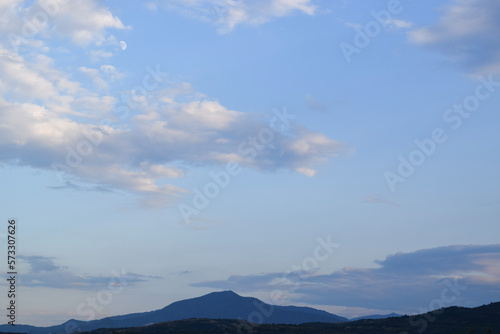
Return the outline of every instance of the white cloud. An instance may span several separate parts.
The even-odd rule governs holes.
[[[80,67],[79,70],[91,78],[92,78],[95,86],[101,89],[106,89],[108,86],[107,82],[102,79],[100,75],[99,70],[84,67]]]
[[[47,0],[25,1],[4,0],[0,5],[0,45],[9,50],[26,52],[46,53],[50,51],[47,41],[54,37],[64,37],[72,43],[82,47],[94,46],[90,53],[90,57],[95,62],[111,56],[120,50],[120,42],[108,32],[112,29],[122,30],[131,28],[124,25],[119,18],[113,15],[110,11],[95,0]]]
[[[181,128],[185,125],[187,127],[197,127],[205,129],[222,130],[228,128],[233,123],[244,117],[243,114],[227,109],[218,102],[216,101],[210,101],[205,100],[201,101],[194,101],[186,104],[182,104],[182,109],[169,112],[170,118],[174,122]]]
[[[408,29],[412,27],[413,27],[413,23],[409,21],[407,21],[396,19],[392,19],[390,22],[391,25],[397,28]]]
[[[184,176],[184,173],[181,169],[177,168],[168,168],[162,165],[154,164],[152,165],[146,162],[142,162],[140,165],[141,169],[147,171],[153,176],[159,178],[179,178],[183,176]]]
[[[24,39],[28,40],[43,36],[45,38],[49,37],[54,33],[60,36],[67,37],[75,44],[81,46],[87,46],[91,44],[100,45],[111,37],[107,34],[107,29],[131,29],[123,24],[119,18],[115,16],[107,9],[94,0],[38,0],[33,3],[20,0],[5,0],[0,3],[0,30],[11,36],[15,36],[16,40]]]
[[[220,102],[195,91],[189,83],[167,83],[169,78],[164,78],[164,86],[142,92],[127,91],[130,100],[107,95],[110,85],[124,76],[114,66],[107,64],[97,67],[83,66],[77,67],[93,84],[88,87],[57,68],[54,59],[42,54],[22,54],[0,46],[0,128],[0,162],[54,171],[54,182],[59,177],[62,182],[52,188],[69,188],[79,190],[116,190],[136,193],[142,205],[167,207],[188,191],[168,183],[170,179],[184,177],[186,167],[203,165],[212,166],[235,161],[248,168],[267,170],[290,169],[311,177],[315,175],[317,165],[342,152],[344,145],[321,134],[299,126],[291,120],[275,122],[278,129],[272,127],[270,121],[275,115],[267,116],[228,109]],[[93,1],[76,1],[70,6],[82,9],[78,19],[62,5],[54,17],[49,34],[65,27],[65,34],[77,44],[119,43],[111,36],[106,36],[105,30],[110,27],[124,29],[123,24],[107,10]],[[308,12],[308,8],[304,1],[275,1],[273,12],[283,15],[293,8]],[[261,143],[261,130],[271,137],[269,142]],[[90,40],[78,31],[95,32]],[[89,22],[82,22],[85,13],[91,17]],[[9,6],[20,6],[21,2],[12,1]]]
[[[303,167],[300,167],[296,168],[296,171],[309,177],[312,177],[316,175],[317,171],[314,170],[309,168]]]
[[[101,45],[106,39],[106,30],[110,28],[122,30],[127,28],[118,17],[114,16],[110,11],[99,4],[94,0],[71,0],[61,5],[57,14],[53,17],[54,23],[54,30],[58,35],[69,37],[76,45],[85,46],[92,44]],[[39,2],[46,2],[49,0],[39,0]]]
[[[280,17],[288,16],[294,12],[301,12],[311,16],[315,13],[316,7],[312,4],[312,0],[223,0],[166,0],[160,3],[167,9],[175,9],[187,15],[215,23],[218,26],[221,33],[226,33],[232,30],[238,25],[244,24],[251,25],[259,25]]]
[[[468,72],[475,75],[482,75],[500,73],[500,40],[497,35],[500,28],[500,3],[496,0],[454,0],[445,10],[443,15],[436,24],[414,30],[409,35],[411,42],[435,49],[451,59]]]
[[[100,61],[106,58],[111,58],[113,55],[113,53],[109,51],[101,50],[91,50],[89,53],[91,61],[95,63]]]
[[[106,64],[100,66],[100,71],[112,81],[119,80],[117,79],[121,79],[125,76],[124,74],[119,72],[115,67],[111,65]]]
[[[21,3],[22,5],[23,0],[2,0],[0,3],[0,32],[6,34],[14,30],[20,30],[22,22],[19,15],[19,10]]]
[[[293,138],[276,132],[274,142],[269,145],[258,144],[261,150],[252,158],[237,150],[240,144],[257,135],[260,129],[268,129],[269,125],[248,114],[229,110],[216,101],[208,100],[198,100],[186,102],[162,103],[159,96],[148,99],[145,109],[152,111],[149,117],[135,117],[130,125],[121,124],[118,120],[109,127],[96,125],[102,119],[113,116],[110,111],[116,101],[113,97],[84,95],[66,101],[61,94],[59,102],[44,107],[28,101],[21,104],[0,99],[0,146],[2,150],[1,162],[22,165],[51,170],[53,166],[59,167],[55,171],[62,171],[65,179],[97,185],[110,189],[129,191],[140,195],[142,204],[150,206],[170,206],[186,191],[174,185],[161,185],[161,180],[183,177],[185,171],[174,164],[180,160],[186,165],[214,165],[237,161],[249,168],[271,170],[289,168],[310,176],[316,174],[312,167],[319,162],[340,152],[342,145],[315,132],[302,128],[292,131]],[[73,114],[91,116],[88,122],[78,121],[70,118]],[[52,85],[45,89],[54,95],[63,93]],[[32,73],[26,77],[39,75],[41,81],[46,79],[39,73]],[[96,75],[97,69],[90,70],[91,75]],[[78,189],[69,184],[67,188]]]
[[[140,195],[142,204],[150,206],[169,206],[175,203],[179,196],[188,192],[176,186],[163,184],[162,180],[184,177],[184,169],[175,165],[181,161],[184,166],[225,164],[230,161],[236,161],[247,167],[262,170],[292,169],[309,176],[315,176],[314,167],[319,163],[340,153],[344,145],[316,132],[291,124],[290,134],[274,133],[272,142],[262,143],[257,139],[261,129],[271,131],[269,123],[261,120],[255,115],[229,110],[216,101],[206,99],[164,103],[159,95],[152,94],[142,106],[148,113],[130,119],[130,124],[120,122],[110,110],[116,101],[113,97],[88,95],[76,98],[67,105],[73,108],[71,113],[61,114],[50,107],[44,107],[31,103],[18,104],[0,100],[2,132],[0,143],[3,152],[1,161],[47,169],[58,166],[57,171],[62,171],[65,179],[97,185],[113,189],[129,191]],[[87,123],[69,118],[72,113],[87,115],[93,112]],[[107,117],[115,119],[111,127],[97,126],[98,121]],[[98,69],[84,69],[95,76]],[[253,151],[254,155],[250,156],[248,150]],[[250,138],[258,141],[252,144]],[[245,150],[240,149],[243,142]]]
[[[96,69],[84,67],[81,67],[78,69],[92,79],[94,84],[98,89],[103,90],[108,89],[110,83],[116,80],[124,77],[124,74],[117,71],[115,67],[111,65],[101,65],[100,69]]]

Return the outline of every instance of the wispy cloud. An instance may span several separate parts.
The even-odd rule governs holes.
[[[98,276],[80,275],[72,273],[64,266],[59,266],[54,263],[55,258],[40,256],[24,256],[18,255],[21,264],[28,264],[30,268],[28,272],[23,272],[22,277],[21,285],[32,287],[44,287],[58,289],[94,290],[108,287],[111,284],[121,284],[130,285],[155,279],[159,279],[162,277],[142,275],[126,272],[120,272],[115,269],[116,274],[109,276]]]
[[[74,183],[70,181],[65,181],[64,185],[56,186],[49,186],[48,188],[56,190],[65,190],[69,189],[79,191],[103,192],[108,193],[113,191],[112,189],[102,186],[80,185]]]
[[[450,5],[446,7],[442,16],[434,25],[423,27],[410,32],[410,40],[415,43],[435,49],[451,59],[466,71],[474,75],[482,75],[496,73],[500,73],[500,40],[497,35],[500,28],[500,2],[493,0],[454,0]]]
[[[211,22],[216,25],[221,33],[227,33],[234,29],[237,25],[259,25],[281,17],[287,16],[295,12],[301,12],[311,16],[316,12],[316,7],[311,0],[214,0],[159,0],[148,4],[148,6],[151,10],[157,10],[160,5],[167,9],[173,9],[192,17],[206,21]]]
[[[393,309],[408,313],[417,312],[418,307],[427,307],[432,300],[439,299],[446,282],[463,288],[460,295],[457,295],[454,304],[470,306],[478,305],[500,298],[500,291],[497,287],[500,283],[500,245],[489,245],[485,246],[451,246],[420,250],[409,253],[399,253],[388,256],[385,260],[375,261],[380,268],[346,268],[329,274],[321,275],[306,272],[276,273],[242,276],[233,276],[221,281],[208,281],[192,284],[196,286],[247,292],[264,291],[290,291],[290,301],[315,305],[330,305],[379,309]]]
[[[312,96],[308,94],[306,96],[306,100],[307,104],[310,109],[323,112],[327,112],[328,110],[328,108],[319,102],[317,99]]]

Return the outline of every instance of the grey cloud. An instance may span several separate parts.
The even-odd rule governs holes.
[[[329,274],[319,275],[303,272],[281,273],[270,273],[258,275],[238,276],[231,276],[227,280],[200,282],[194,286],[249,292],[254,291],[281,291],[290,296],[290,302],[308,303],[314,305],[330,305],[379,309],[393,309],[408,313],[415,313],[431,304],[448,306],[452,305],[475,306],[494,301],[500,300],[500,292],[498,288],[500,281],[500,245],[487,245],[485,246],[450,246],[421,250],[409,253],[399,253],[389,256],[384,260],[376,261],[380,268],[346,268]]]
[[[49,186],[48,188],[57,190],[61,190],[70,189],[80,191],[103,192],[107,193],[109,192],[113,192],[113,190],[103,186],[84,186],[78,185],[70,181],[66,180],[63,186]]]
[[[55,265],[53,262],[54,257],[32,256],[24,256],[18,255],[18,259],[28,262],[31,266],[31,272],[36,273],[63,270],[66,268],[64,267]]]
[[[437,275],[458,274],[464,271],[481,271],[484,267],[475,260],[479,257],[483,257],[487,254],[498,254],[500,257],[500,245],[490,245],[486,246],[450,246],[416,251],[412,253],[399,253],[389,256],[384,260],[375,262],[381,266],[381,271],[392,273],[410,273],[410,272],[421,275]]]
[[[152,279],[159,279],[162,277],[142,275],[115,269],[110,270],[111,275],[107,276],[97,276],[79,275],[72,273],[64,266],[59,266],[54,263],[55,258],[40,256],[20,256],[16,257],[23,263],[29,263],[30,270],[20,276],[20,285],[31,287],[43,287],[61,289],[92,290],[106,288],[111,284],[116,284],[125,286],[148,281]]]
[[[496,0],[454,0],[445,10],[439,21],[433,25],[420,28],[409,33],[410,41],[434,49],[448,57],[466,71],[474,75],[484,75],[500,73],[500,40],[497,35],[500,28],[500,3]]]

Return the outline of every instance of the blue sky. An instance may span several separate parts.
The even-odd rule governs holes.
[[[494,0],[399,1],[245,0],[163,0],[142,2],[39,0],[5,0],[0,3],[0,140],[1,212],[6,225],[9,217],[19,220],[19,322],[40,325],[58,324],[70,318],[89,319],[162,308],[171,302],[225,289],[273,303],[314,306],[348,317],[385,312],[416,313],[424,309],[453,305],[475,306],[499,300],[500,224],[498,107],[500,103],[500,5]]]

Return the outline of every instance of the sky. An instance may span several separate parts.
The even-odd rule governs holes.
[[[116,315],[160,309],[175,301],[224,289],[274,304],[311,306],[347,317],[387,313],[413,314],[453,305],[472,307],[500,300],[500,155],[500,114],[500,3],[495,0],[157,0],[149,1],[73,0],[0,0],[0,213],[1,272],[7,272],[7,220],[17,219],[17,323],[47,326],[73,319],[90,320]],[[3,306],[7,306],[7,281],[0,284]]]

